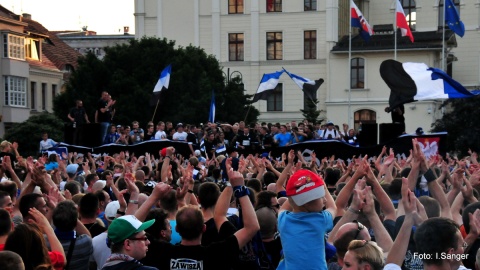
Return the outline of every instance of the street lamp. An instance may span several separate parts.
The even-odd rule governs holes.
[[[232,71],[232,73],[230,73],[230,68],[227,68],[227,73],[226,73],[222,71],[223,74],[226,80],[226,84],[230,83],[231,81],[231,79],[238,78],[240,79],[240,83],[239,84],[243,85],[243,76],[241,72],[237,71]]]

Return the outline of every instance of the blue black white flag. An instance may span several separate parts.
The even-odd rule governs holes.
[[[429,67],[423,63],[402,63],[391,59],[383,61],[380,67],[380,73],[382,78],[391,90],[389,101],[390,108],[395,108],[403,104],[419,100],[445,99],[452,98],[466,98],[475,96],[479,94],[479,90],[469,91],[443,71],[439,69]]]
[[[275,89],[279,82],[279,77],[283,74],[284,70],[280,71],[279,71],[272,73],[265,73],[262,78],[256,93],[253,98],[252,102],[255,102],[261,99],[262,100],[267,100],[268,95]]]

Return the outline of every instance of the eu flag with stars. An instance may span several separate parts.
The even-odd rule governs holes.
[[[459,14],[452,0],[445,0],[445,20],[447,23],[448,27],[458,35],[458,36],[463,37],[465,32],[465,27],[463,23],[460,19]]]

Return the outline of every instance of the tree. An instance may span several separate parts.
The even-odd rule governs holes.
[[[232,123],[245,120],[246,123],[250,123],[256,121],[260,112],[253,106],[249,104],[251,104],[249,100],[253,95],[245,95],[244,91],[245,91],[243,83],[239,77],[233,77],[227,84],[224,90],[219,93],[218,92],[215,94],[216,98],[216,102],[217,112],[216,118],[218,121]]]
[[[103,60],[98,60],[92,53],[79,61],[79,67],[73,72],[65,92],[56,98],[54,105],[54,109],[57,116],[65,120],[68,113],[68,107],[64,104],[70,104],[73,108],[75,99],[82,99],[90,118],[93,122],[97,103],[102,91],[106,90],[116,102],[116,113],[113,122],[117,124],[129,124],[136,119],[143,126],[152,119],[155,106],[148,106],[154,87],[158,80],[160,73],[167,65],[172,64],[172,69],[169,88],[161,91],[159,104],[155,115],[154,124],[160,120],[167,121],[199,124],[208,120],[209,109],[212,89],[218,94],[230,87],[225,87],[223,75],[218,60],[211,55],[207,55],[204,50],[193,46],[175,48],[175,42],[164,39],[150,38],[143,38],[139,40],[132,40],[126,45],[119,45],[105,49],[106,54]],[[237,91],[232,91],[236,97],[231,106],[216,110],[218,115],[236,115],[239,111],[243,112],[247,106],[246,98]]]
[[[469,148],[473,151],[480,151],[480,137],[477,135],[480,134],[480,120],[476,116],[480,109],[480,97],[478,96],[466,99],[448,99],[442,106],[448,108],[448,112],[443,115],[442,119],[436,121],[432,126],[432,131],[437,132],[448,131],[447,142],[448,140],[448,152],[455,152],[461,155],[466,155]]]
[[[38,156],[39,144],[43,132],[47,132],[50,138],[57,142],[63,141],[63,135],[64,125],[61,119],[50,113],[43,113],[29,117],[26,121],[15,125],[5,133],[5,139],[11,142],[18,142],[19,146],[18,152],[25,156]]]
[[[305,119],[309,121],[311,123],[317,123],[319,115],[320,115],[322,111],[321,110],[317,110],[317,104],[320,102],[316,99],[307,99],[306,102],[306,108],[300,110]],[[320,119],[320,121],[323,121],[325,119]]]

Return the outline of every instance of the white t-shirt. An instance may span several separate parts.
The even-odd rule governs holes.
[[[328,139],[329,135],[331,135],[332,139],[339,139],[340,137],[340,132],[334,129],[331,130],[325,129],[322,135],[322,139]]]
[[[107,232],[103,232],[92,239],[93,252],[90,258],[90,261],[95,261],[97,265],[97,270],[101,270],[108,258],[111,254],[111,249],[107,246],[106,242],[107,236]]]
[[[155,135],[155,140],[161,140],[166,139],[166,135],[165,131],[157,131]]]
[[[185,132],[180,132],[182,133],[177,132],[175,134],[174,132],[173,138],[172,136],[173,140],[183,141],[186,141],[187,137],[188,134]]]

